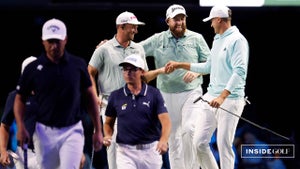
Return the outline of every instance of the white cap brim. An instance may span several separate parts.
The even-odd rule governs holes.
[[[179,12],[175,12],[170,15],[169,15],[167,19],[169,18],[173,18],[178,15],[181,14],[185,15],[187,17],[186,13],[185,13],[182,11],[177,11]]]
[[[132,22],[128,21],[130,22],[126,22],[129,24],[138,25],[145,25],[145,23],[143,22],[138,21]]]
[[[62,35],[43,35],[42,38],[42,40],[55,39],[64,40],[66,36]]]
[[[120,62],[119,66],[124,66],[126,64],[130,64],[138,68],[143,69],[144,69],[140,64],[139,66],[136,62],[126,61],[125,61],[121,63]]]
[[[206,17],[208,18],[204,18],[203,21],[204,22],[206,22],[212,19],[212,17]]]

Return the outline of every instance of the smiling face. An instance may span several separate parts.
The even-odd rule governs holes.
[[[135,40],[134,39],[135,34],[139,33],[138,32],[138,25],[129,24],[125,24],[121,26],[122,30],[122,34],[125,38],[127,41]]]
[[[177,15],[173,18],[169,18],[166,20],[167,24],[168,25],[170,30],[175,37],[179,38],[183,36],[186,30],[186,16],[183,14],[179,14]]]

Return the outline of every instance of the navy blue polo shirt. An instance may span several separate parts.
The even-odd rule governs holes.
[[[85,92],[87,88],[91,86],[90,77],[87,70],[87,64],[82,58],[75,56],[65,51],[63,58],[58,64],[51,62],[44,53],[36,60],[30,63],[25,69],[18,82],[17,92],[25,97],[29,96],[30,92],[34,90],[38,107],[36,121],[52,127],[64,127],[72,125],[78,122],[82,117],[81,105],[83,102],[82,97],[82,92]]]
[[[35,125],[36,113],[37,106],[34,96],[30,96],[26,101],[25,107],[26,106],[24,121],[26,129],[27,129],[30,134],[31,138],[35,129]],[[6,125],[11,126],[13,123],[15,119],[14,112],[13,110],[15,97],[17,92],[15,91],[17,90],[14,90],[9,93],[7,98],[6,101],[3,114],[1,119],[1,123],[3,123]],[[29,148],[32,148],[33,144],[29,144]]]
[[[3,113],[1,120],[1,123],[3,123],[9,126],[11,126],[14,120],[15,119],[13,110],[14,102],[16,94],[16,90],[12,91],[8,94],[8,95],[6,99],[6,101]]]
[[[158,89],[143,83],[142,89],[140,93],[136,96],[131,93],[126,85],[118,90],[113,91],[109,97],[105,115],[112,117],[117,117],[118,122],[117,129],[117,133],[116,142],[130,145],[143,144],[151,143],[151,142],[159,140],[161,133],[161,125],[159,120],[158,115],[162,113],[166,113],[167,111],[162,95]]]

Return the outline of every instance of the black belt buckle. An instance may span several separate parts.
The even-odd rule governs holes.
[[[141,144],[137,144],[136,147],[137,150],[143,150],[143,145]]]

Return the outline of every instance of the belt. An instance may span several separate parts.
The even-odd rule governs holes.
[[[147,144],[139,144],[133,145],[118,143],[119,146],[125,148],[129,149],[142,150],[149,149],[158,144],[156,143],[159,141],[154,141],[154,142]]]

